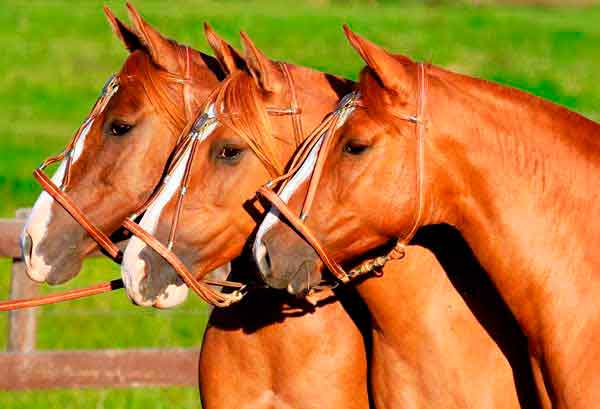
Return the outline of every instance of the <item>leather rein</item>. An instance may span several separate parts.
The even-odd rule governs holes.
[[[424,148],[424,140],[427,124],[425,118],[425,111],[427,84],[426,79],[426,64],[418,63],[418,99],[416,115],[408,115],[401,113],[391,113],[395,118],[415,124],[415,131],[417,138],[417,163],[418,167],[416,185],[418,200],[413,224],[411,229],[403,239],[398,241],[395,247],[389,254],[369,260],[347,272],[335,260],[317,238],[305,222],[313,202],[328,152],[332,146],[333,134],[345,121],[355,108],[366,108],[362,103],[358,92],[354,92],[347,95],[341,100],[337,107],[309,136],[296,153],[289,171],[285,174],[269,182],[260,188],[257,193],[263,197],[283,215],[296,231],[317,253],[327,268],[339,282],[346,283],[358,276],[380,269],[388,260],[402,258],[405,254],[405,247],[415,234],[419,226],[423,210]],[[292,211],[281,195],[286,186],[307,160],[314,149],[318,149],[317,158],[311,173],[307,192],[299,216]],[[272,189],[279,184],[280,186],[277,192]]]

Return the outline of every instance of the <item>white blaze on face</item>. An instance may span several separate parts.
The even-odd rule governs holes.
[[[126,247],[121,268],[121,272],[129,297],[140,305],[152,305],[165,308],[175,305],[184,300],[187,295],[187,288],[186,284],[174,285],[169,285],[157,299],[148,301],[140,291],[140,285],[146,275],[145,261],[140,257],[146,245],[139,237],[133,236]],[[165,206],[172,200],[182,184],[186,166],[191,154],[191,143],[190,143],[164,183],[165,184],[160,192],[153,200],[140,221],[140,226],[151,235],[156,234],[156,230]],[[197,136],[199,144],[205,140],[215,129],[219,124],[215,121],[205,126]],[[207,108],[208,119],[213,119],[215,115],[214,105],[212,104]]]
[[[299,187],[303,183],[310,177],[315,167],[319,151],[324,139],[324,134],[311,149],[305,160],[301,166],[284,187],[279,195],[282,201],[287,204],[292,195]],[[276,208],[272,207],[260,225],[253,245],[253,251],[257,260],[261,260],[266,254],[266,248],[263,244],[264,235],[280,220],[280,213]]]
[[[94,121],[92,119],[88,119],[85,124],[83,128],[79,138],[73,149],[72,156],[73,154],[72,163],[75,163],[80,157],[84,150],[85,142],[87,136],[92,126]]]
[[[325,130],[317,143],[312,147],[308,155],[301,166],[287,183],[279,194],[280,199],[287,204],[292,196],[300,186],[310,178],[315,168],[319,152],[327,132]],[[259,263],[265,257],[267,250],[263,242],[264,235],[277,223],[280,222],[280,213],[276,208],[272,207],[267,214],[259,226],[253,246],[253,253],[255,258]],[[337,122],[336,129],[342,126],[355,108],[348,108],[341,113]]]
[[[32,247],[31,256],[25,254],[25,259],[29,276],[34,280],[41,282],[45,280],[52,267],[46,263],[43,257],[39,252],[39,246],[46,234],[53,215],[51,210],[54,199],[44,190],[36,201],[25,225],[22,240],[24,240],[24,235],[28,234],[31,239]],[[79,137],[71,153],[72,157],[71,162],[71,167],[79,160],[84,150],[86,138],[93,124],[93,120],[88,119],[85,124]],[[66,158],[61,163],[51,179],[55,185],[61,186],[65,177],[66,169]]]
[[[182,303],[187,297],[189,290],[186,285],[179,285],[171,284],[166,287],[163,293],[160,294],[156,300],[147,300],[142,303],[138,303],[139,305],[152,306],[161,309],[166,309],[174,307]],[[228,263],[214,270],[207,274],[207,278],[222,280],[226,280],[231,270],[231,265]],[[220,290],[220,287],[215,287],[215,289]]]

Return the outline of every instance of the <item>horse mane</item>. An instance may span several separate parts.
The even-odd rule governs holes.
[[[215,105],[219,121],[245,140],[273,177],[283,174],[285,166],[281,161],[280,152],[275,143],[275,139],[272,133],[267,107],[262,98],[262,93],[252,76],[244,71],[236,71],[225,79],[211,100]]]

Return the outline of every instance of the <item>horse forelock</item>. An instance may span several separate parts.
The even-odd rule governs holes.
[[[273,134],[266,105],[262,94],[251,75],[242,71],[238,71],[227,77],[212,99],[217,107],[217,114],[219,121],[245,140],[267,169],[272,176],[280,175],[283,171],[285,165],[282,161],[281,148]]]
[[[183,86],[179,79],[184,80],[184,74],[180,73],[172,73],[155,64],[147,53],[141,50],[137,50],[130,55],[119,74],[119,78],[120,82],[125,84],[129,82],[139,83],[143,89],[145,94],[153,105],[157,114],[163,116],[172,128],[178,130],[183,128],[187,122],[185,112],[185,107],[183,95]]]

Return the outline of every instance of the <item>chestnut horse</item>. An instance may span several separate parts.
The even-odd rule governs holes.
[[[391,263],[386,266],[385,281],[370,281],[362,284],[366,301],[370,304],[377,288],[388,293],[386,305],[374,305],[371,311],[375,322],[372,376],[372,391],[378,408],[403,406],[461,408],[467,407],[496,408],[538,407],[525,348],[518,349],[525,342],[517,326],[501,304],[495,309],[507,317],[488,332],[473,314],[449,280],[444,280],[444,271],[432,253],[420,247],[410,248],[412,264]],[[207,271],[239,255],[256,226],[258,210],[253,199],[255,190],[275,173],[280,173],[298,142],[290,119],[268,115],[270,107],[287,107],[293,98],[286,75],[281,66],[267,59],[243,36],[247,51],[247,69],[238,70],[227,78],[207,104],[204,115],[207,126],[195,153],[188,154],[190,159],[179,164],[182,170],[170,179],[172,186],[161,193],[141,221],[141,226],[163,243],[167,243],[184,263],[200,278]],[[128,292],[140,304],[152,305],[158,302],[155,294],[180,282],[175,272],[165,259],[142,240],[134,237],[126,249],[122,269]],[[337,102],[337,95],[331,87],[331,77],[302,67],[290,67],[295,84],[303,84],[296,90],[304,124],[314,125]],[[273,308],[273,303],[261,299],[262,293],[248,304],[237,305],[231,310],[213,312],[207,339],[214,341],[234,330],[241,338],[246,325],[257,320],[252,314],[262,305]],[[293,345],[304,344],[311,363],[313,350],[321,348],[337,353],[338,347],[323,343],[323,339],[300,339],[287,337],[287,342]],[[211,342],[218,352],[237,350],[225,342]],[[232,373],[224,366],[220,375],[212,378],[215,384]],[[339,323],[322,330],[343,333]],[[212,354],[205,344],[202,359],[212,359]],[[390,286],[392,277],[402,277],[401,285]],[[471,305],[484,303],[480,297],[471,297]],[[173,298],[169,305],[181,303],[185,297]],[[321,367],[320,374],[330,374],[327,367]],[[313,402],[318,407],[330,407],[322,402]],[[272,313],[274,319],[282,319],[279,313]],[[288,376],[298,376],[281,367]],[[502,343],[506,356],[496,343]]]
[[[332,269],[391,240],[406,242],[418,227],[442,223],[454,226],[464,237],[525,333],[537,385],[543,397],[547,393],[546,407],[567,408],[594,408],[600,399],[600,347],[596,341],[600,335],[600,258],[593,248],[600,235],[600,226],[593,221],[600,213],[600,147],[600,125],[562,107],[520,91],[395,56],[346,29],[348,39],[367,65],[360,75],[359,94],[344,125],[328,136],[309,185],[290,193],[289,209],[274,197],[274,202],[315,249],[279,221],[266,235],[261,252],[264,277],[278,287],[286,285],[303,266],[319,264],[316,250]],[[385,297],[373,297],[372,304],[386,303]],[[295,216],[303,206],[304,222]],[[412,254],[407,252],[407,263],[413,264]]]
[[[108,19],[117,36],[131,53],[117,77],[118,89],[102,113],[75,145],[66,192],[90,219],[107,233],[111,233],[149,197],[161,179],[170,156],[187,121],[226,73],[218,60],[167,39],[145,21],[134,8],[128,5],[134,28],[130,29],[105,8]],[[301,357],[308,356],[306,343],[288,344],[287,337],[298,339],[314,338],[340,347],[336,355],[324,349],[311,351],[310,356],[314,361],[328,364],[332,374],[356,378],[356,382],[323,380],[322,399],[339,403],[330,407],[351,407],[357,399],[355,390],[349,396],[343,388],[357,387],[359,381],[366,383],[366,366],[361,335],[329,334],[324,330],[336,324],[346,328],[355,326],[339,302],[334,302],[312,314],[288,319],[282,324],[276,323],[265,329],[266,335],[261,337],[236,333],[222,332],[216,339],[208,330],[200,363],[202,396],[205,401],[217,401],[225,395],[225,407],[242,406],[230,402],[263,402],[254,407],[270,407],[275,397],[288,389],[306,395],[312,392],[308,381],[321,379],[313,373],[273,378],[280,364],[293,370],[293,364]],[[51,283],[64,282],[78,273],[83,256],[96,246],[79,225],[43,193],[30,220],[26,229],[24,241],[30,274],[33,278]],[[218,49],[227,46],[215,38],[209,37],[210,44]],[[255,311],[255,318],[269,315],[260,308]],[[60,184],[63,177],[60,170],[53,182]],[[239,376],[240,383],[232,383],[231,372]],[[248,367],[247,360],[250,356],[256,367]],[[61,246],[53,247],[53,240],[60,240]],[[186,80],[186,93],[179,80]],[[186,74],[187,54],[189,53],[189,70]],[[346,363],[353,360],[356,371]],[[213,382],[214,376],[220,376],[219,382]],[[223,370],[230,371],[221,377]]]
[[[118,90],[101,114],[86,127],[74,146],[70,161],[68,183],[63,188],[84,214],[104,232],[112,233],[145,202],[161,179],[165,165],[177,142],[179,134],[193,113],[224,76],[214,58],[166,39],[144,21],[134,9],[128,5],[134,31],[121,22],[105,7],[105,12],[115,33],[130,53],[117,76]],[[33,280],[53,284],[65,282],[78,274],[85,256],[98,247],[96,243],[78,223],[46,192],[42,192],[36,202],[24,228],[22,246],[28,274]],[[64,178],[67,165],[64,160],[53,177],[55,184],[60,185]]]

